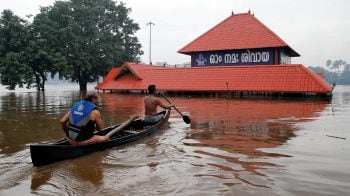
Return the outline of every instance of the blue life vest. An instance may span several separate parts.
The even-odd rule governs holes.
[[[95,104],[93,102],[85,101],[80,101],[73,105],[73,106],[70,111],[69,121],[68,130],[68,137],[73,140],[76,140],[78,136],[84,129],[90,120],[90,114],[93,110],[97,108]],[[95,130],[89,130],[93,132]]]

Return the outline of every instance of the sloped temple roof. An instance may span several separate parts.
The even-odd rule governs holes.
[[[95,89],[127,91],[132,90],[146,90],[149,84],[153,84],[157,85],[158,89],[168,91],[191,92],[250,92],[305,93],[328,94],[332,93],[332,88],[320,75],[313,72],[300,64],[249,65],[223,66],[210,66],[183,68],[154,66],[150,65],[126,62],[119,68],[113,68],[102,83],[97,85]],[[244,49],[271,48],[282,48],[289,53],[289,57],[301,56],[295,51],[278,36],[250,13],[232,15],[178,51],[185,54],[191,54],[210,51],[230,51]]]
[[[275,92],[298,93],[319,93],[323,94],[332,92],[332,87],[322,78],[317,74],[306,68],[302,64],[282,65],[243,66],[223,66],[188,68],[172,68],[155,66],[143,64],[130,63],[126,62],[119,68],[112,69],[103,82],[97,85],[95,89],[106,90],[146,90],[149,84],[156,84],[158,89],[169,91],[182,91],[229,92],[249,91],[258,92]]]
[[[195,52],[213,51],[228,50],[249,49],[256,48],[286,48],[289,52],[292,57],[301,56],[295,51],[287,44],[277,35],[271,30],[261,22],[253,15],[249,13],[243,13],[241,14],[236,14],[232,15],[203,34],[193,41],[188,44],[178,51],[179,53],[188,54]]]

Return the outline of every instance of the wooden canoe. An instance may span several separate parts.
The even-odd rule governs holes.
[[[53,143],[45,144],[36,144],[30,145],[30,150],[32,162],[34,166],[40,166],[50,164],[59,161],[73,158],[77,157],[98,151],[132,142],[139,139],[151,134],[156,131],[164,124],[168,121],[170,114],[170,109],[159,112],[165,115],[162,120],[154,124],[147,124],[140,117],[134,120],[127,126],[118,132],[111,136],[109,141],[94,144],[82,145],[70,145],[65,138],[60,140]],[[118,124],[114,126],[108,127],[101,131],[95,134],[104,135],[122,124]]]

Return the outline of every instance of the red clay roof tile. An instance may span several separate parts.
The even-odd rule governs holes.
[[[128,68],[130,72],[119,77],[115,80],[105,81],[96,86],[97,89],[106,90],[145,90],[149,84],[156,84],[159,90],[180,91],[214,91],[218,92],[222,91],[246,91],[269,92],[313,93],[329,93],[332,89],[330,85],[317,74],[306,68],[302,64],[288,65],[274,65],[252,66],[225,66],[181,68],[171,68],[152,66],[150,65],[125,63],[123,66]],[[134,76],[136,72],[139,76]]]
[[[112,68],[108,74],[106,76],[102,82],[98,84],[95,88],[99,88],[103,86],[107,83],[111,81],[116,77],[119,72],[120,69],[118,68]]]

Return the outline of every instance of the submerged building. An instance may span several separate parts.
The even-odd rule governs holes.
[[[315,73],[301,64],[291,64],[291,58],[301,56],[271,30],[262,23],[252,13],[244,13],[240,14],[233,14],[182,48],[177,52],[191,56],[191,67],[163,67],[137,63],[125,62],[121,67],[112,69],[101,83],[96,86],[96,89],[114,91],[142,91],[146,89],[149,84],[156,84],[158,89],[169,92],[178,93],[214,94],[235,95],[255,94],[262,95],[330,95],[332,91],[332,86],[327,83],[320,74]]]

